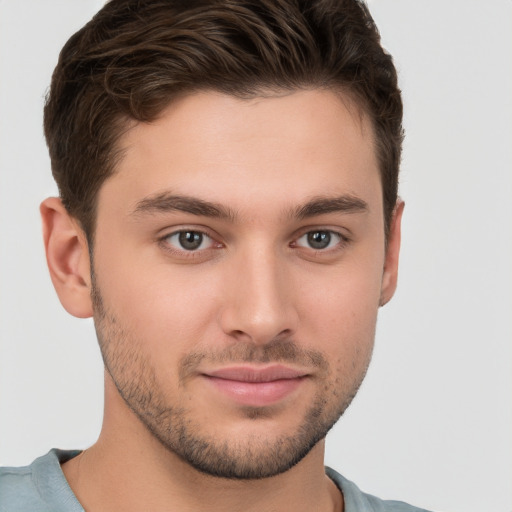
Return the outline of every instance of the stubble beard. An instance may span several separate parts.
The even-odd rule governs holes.
[[[141,344],[121,325],[115,315],[105,305],[93,277],[92,282],[92,296],[96,331],[105,367],[112,379],[121,397],[150,433],[160,442],[163,447],[200,472],[216,477],[243,480],[268,478],[287,471],[303,459],[319,441],[323,439],[351,403],[366,373],[371,357],[371,350],[360,373],[350,383],[340,378],[333,378],[329,362],[321,352],[299,349],[292,340],[274,340],[266,345],[258,346],[240,343],[220,353],[192,353],[180,361],[179,373],[191,372],[200,361],[240,363],[261,363],[272,362],[297,363],[316,367],[323,376],[323,387],[319,389],[299,426],[289,434],[273,437],[248,435],[242,439],[234,439],[227,435],[223,440],[207,434],[207,426],[195,424],[186,408],[169,403],[158,383],[156,373],[149,358],[140,350]],[[246,417],[256,422],[272,414],[271,408],[263,407],[247,407],[242,410]]]

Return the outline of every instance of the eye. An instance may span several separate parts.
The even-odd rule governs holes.
[[[166,242],[175,249],[183,251],[189,251],[189,252],[207,249],[213,246],[214,242],[209,236],[202,232],[190,230],[182,230],[173,233],[165,237]]]
[[[342,236],[335,232],[327,230],[314,230],[306,233],[296,240],[296,244],[297,246],[309,248],[316,250],[323,250],[332,248],[340,244],[343,240]]]

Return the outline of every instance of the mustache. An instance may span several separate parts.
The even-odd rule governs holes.
[[[254,364],[279,363],[288,363],[302,367],[309,368],[325,373],[329,372],[329,363],[326,357],[319,351],[300,347],[292,340],[284,340],[276,339],[262,345],[246,342],[239,342],[217,351],[200,351],[187,354],[180,359],[179,366],[179,373],[180,381],[186,380],[190,376],[197,373],[200,366],[205,364],[212,365],[237,364],[250,363]]]

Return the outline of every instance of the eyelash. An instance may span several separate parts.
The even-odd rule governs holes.
[[[223,244],[215,241],[214,237],[205,231],[200,229],[188,229],[180,229],[167,234],[161,237],[158,241],[165,251],[170,253],[175,256],[179,256],[181,258],[196,258],[204,255],[206,251],[213,249],[222,248]],[[185,248],[181,248],[173,247],[169,240],[173,237],[188,233],[201,236],[210,240],[210,247],[200,249],[188,250]],[[204,238],[202,239],[201,246],[204,241]]]
[[[208,250],[224,248],[224,244],[215,241],[215,238],[206,231],[199,229],[190,229],[184,228],[169,233],[159,238],[158,241],[165,251],[181,258],[197,258],[205,255]],[[350,239],[344,234],[335,230],[322,228],[314,229],[308,228],[308,231],[303,231],[288,245],[292,248],[303,249],[307,251],[312,251],[315,256],[334,254],[343,249],[350,243]],[[189,250],[183,247],[181,248],[173,247],[169,240],[172,238],[186,233],[203,236],[210,240],[210,246],[202,249],[198,248]],[[318,233],[328,234],[330,237],[335,236],[338,240],[333,247],[322,248],[306,247],[298,244],[299,240],[309,235]],[[201,246],[204,241],[203,237]]]
[[[292,242],[291,247],[302,247],[306,249],[310,249],[315,251],[315,254],[322,253],[330,253],[340,249],[344,248],[349,241],[348,237],[341,233],[337,231],[328,229],[310,229],[298,237]],[[309,235],[319,235],[317,234],[328,235],[328,244],[330,244],[334,236],[337,240],[333,247],[314,248],[310,246],[306,247],[299,244],[300,240],[305,237],[309,237]]]

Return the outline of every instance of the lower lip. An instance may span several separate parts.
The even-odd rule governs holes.
[[[304,377],[288,379],[284,379],[267,382],[250,382],[230,380],[215,377],[207,376],[207,379],[220,391],[236,402],[242,405],[257,407],[269,406],[284,399],[296,390],[304,379]]]

